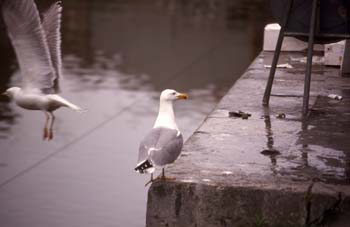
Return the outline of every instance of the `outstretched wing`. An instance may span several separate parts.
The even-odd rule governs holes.
[[[6,25],[8,34],[15,51],[21,72],[23,81],[23,87],[26,89],[50,90],[54,84],[55,74],[53,69],[46,39],[40,20],[37,8],[33,0],[4,0],[2,3],[2,12],[4,21]]]
[[[62,67],[61,54],[61,35],[60,30],[61,24],[62,8],[60,2],[56,2],[46,11],[43,14],[43,19],[42,24],[46,37],[52,63],[54,69],[56,74],[56,78],[54,80],[54,85],[53,87],[56,93],[59,92],[59,79],[61,76]]]

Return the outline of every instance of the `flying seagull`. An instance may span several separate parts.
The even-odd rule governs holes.
[[[140,143],[138,159],[138,163],[135,170],[140,173],[151,173],[151,180],[146,185],[151,182],[153,182],[153,173],[156,167],[162,167],[162,179],[166,179],[164,171],[165,164],[166,165],[174,162],[180,154],[183,144],[183,137],[176,124],[173,107],[173,102],[180,99],[188,99],[187,95],[171,89],[165,89],[160,96],[160,103],[158,116],[152,129]]]
[[[7,32],[15,51],[21,73],[22,81],[22,88],[16,87],[12,87],[6,90],[3,94],[14,100],[17,105],[25,109],[32,110],[40,110],[45,113],[46,118],[43,135],[43,140],[50,140],[54,137],[52,130],[55,118],[53,111],[61,107],[66,107],[78,111],[82,109],[58,95],[59,89],[59,79],[61,76],[61,39],[60,28],[62,8],[59,1],[55,3],[44,13],[41,21],[36,5],[33,0],[4,0],[1,5],[3,18],[7,29]]]

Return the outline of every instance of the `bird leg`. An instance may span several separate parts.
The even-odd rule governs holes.
[[[48,138],[49,134],[47,126],[50,119],[50,115],[46,112],[45,113],[46,118],[43,132],[43,140],[46,140]]]
[[[149,184],[154,182],[153,175],[153,173],[151,173],[151,177],[149,181],[145,184],[145,187]]]
[[[153,180],[153,182],[161,180],[167,181],[165,180],[174,180],[177,178],[173,177],[169,177],[165,176],[165,170],[166,169],[162,168],[162,172],[157,178]]]
[[[162,168],[162,172],[159,176],[154,179],[153,178],[153,173],[151,173],[151,179],[145,184],[145,188],[148,184],[153,183],[159,181],[174,180],[177,178],[173,177],[169,177],[165,176],[165,172],[164,168]]]
[[[173,177],[169,177],[165,176],[165,168],[162,168],[162,174],[159,176],[157,177],[160,178],[162,180],[174,180],[177,178]]]
[[[51,122],[49,130],[48,140],[54,139],[53,138],[53,127],[55,119],[55,117],[53,113],[51,112],[50,111],[51,118]]]

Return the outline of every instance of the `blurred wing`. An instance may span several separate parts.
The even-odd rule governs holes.
[[[48,90],[52,88],[54,84],[53,83],[55,76],[52,65],[46,38],[41,24],[37,8],[33,0],[4,0],[2,6],[2,12],[7,31],[16,54],[21,71],[25,89],[33,89]]]
[[[56,74],[56,78],[54,79],[54,83],[53,87],[56,93],[59,92],[59,79],[61,76],[62,67],[61,52],[61,33],[60,33],[62,9],[60,2],[55,2],[43,15],[43,20],[42,24],[46,37],[52,63],[54,69]]]

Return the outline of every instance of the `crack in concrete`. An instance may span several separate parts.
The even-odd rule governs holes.
[[[337,218],[341,211],[340,206],[340,205],[342,201],[342,193],[338,192],[337,200],[335,201],[333,205],[323,211],[321,216],[317,217],[312,220],[310,220],[311,216],[312,200],[313,195],[312,194],[312,190],[314,185],[313,181],[309,186],[306,192],[305,199],[306,218],[305,219],[305,227],[327,226],[333,221]]]
[[[305,195],[305,206],[306,214],[304,226],[307,227],[309,227],[310,220],[311,208],[312,202],[311,204],[312,196],[312,189],[314,185],[314,182],[312,182],[308,187],[308,188]]]

